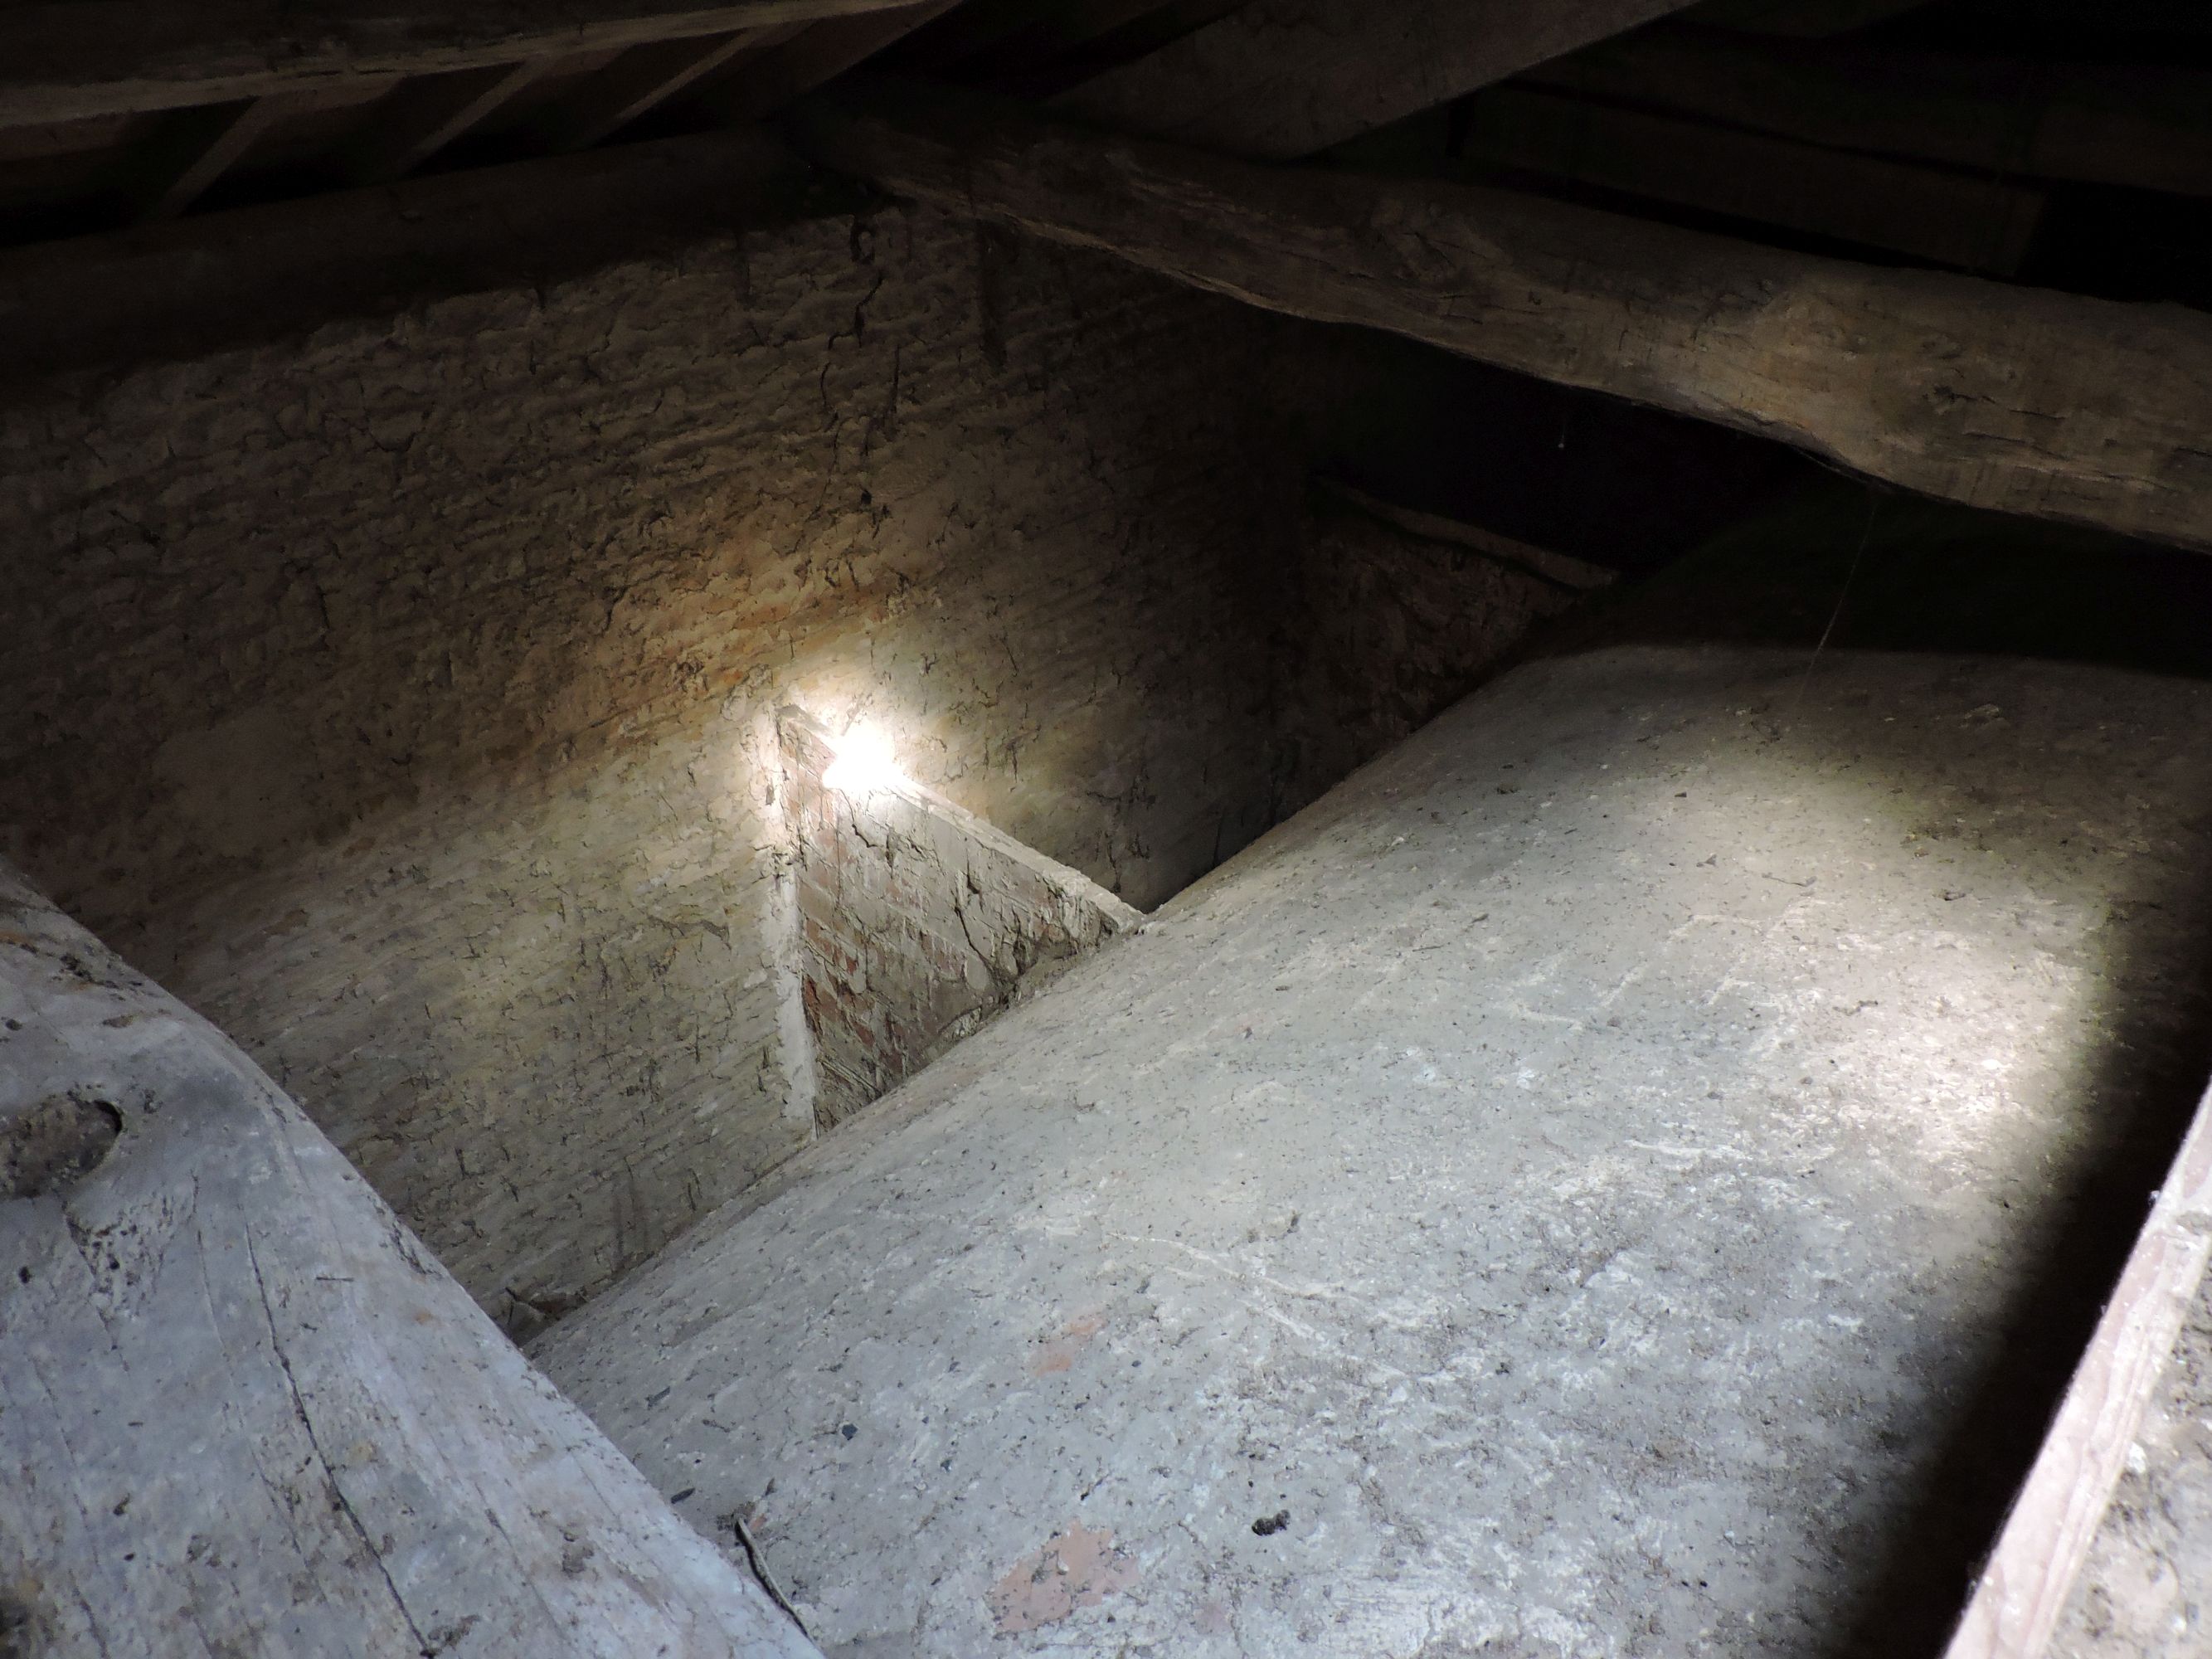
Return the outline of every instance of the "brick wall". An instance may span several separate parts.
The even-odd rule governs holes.
[[[830,732],[802,711],[788,710],[780,721],[796,884],[797,971],[814,1062],[816,1121],[828,1127],[889,1090],[1059,968],[1141,919],[1139,913],[1082,875],[1021,845],[937,794],[896,776],[860,788],[829,781],[836,750]]]

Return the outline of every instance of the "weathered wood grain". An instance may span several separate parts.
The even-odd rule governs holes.
[[[216,1656],[807,1655],[816,1650],[757,1587],[684,1523],[586,1419],[536,1373],[290,1100],[215,1030],[147,981],[0,866],[0,1633],[40,1656]]]
[[[1255,0],[1155,52],[1084,83],[1054,101],[1057,113],[1239,155],[1281,159],[1307,155],[1682,8],[1686,0],[1498,0],[1476,7],[1458,0],[1413,0],[1380,8],[1364,0]]]
[[[245,100],[335,81],[431,74],[584,53],[879,9],[896,0],[727,0],[719,5],[671,5],[665,0],[567,0],[534,6],[518,0],[468,0],[437,6],[414,0],[209,0],[185,5],[166,0],[38,0],[0,8],[0,127]]]
[[[1494,365],[1773,436],[1874,477],[1973,506],[2081,523],[2200,548],[2212,547],[2212,318],[2176,307],[2122,304],[1997,285],[1963,276],[1860,266],[1494,190],[1324,171],[1256,167],[1159,144],[1088,133],[915,88],[873,85],[809,107],[795,130],[820,161],[889,188],[1072,244],[1099,248],[1195,285],[1303,318],[1382,328]]]
[[[2037,1659],[2047,1648],[2118,1481],[2147,1403],[2165,1368],[2212,1255],[2212,1097],[2207,1097],[2183,1143],[1946,1653],[1946,1659]]]

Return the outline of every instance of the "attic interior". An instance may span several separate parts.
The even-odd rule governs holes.
[[[2212,755],[2211,15],[2185,0],[843,0],[39,3],[0,9],[0,520],[10,556],[0,759],[0,1654],[1632,1656],[1704,1654],[2112,1659],[2212,1654]]]

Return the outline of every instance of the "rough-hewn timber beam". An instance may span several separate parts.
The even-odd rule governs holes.
[[[1121,258],[1201,287],[1306,319],[1378,327],[1495,365],[1783,439],[1868,475],[1950,500],[2212,549],[2212,318],[2179,307],[2109,303],[1947,274],[1867,268],[1504,191],[1325,171],[1257,167],[1159,144],[1086,133],[921,89],[875,86],[802,106],[794,131],[818,161],[891,190]]]
[[[1308,155],[1682,8],[1686,0],[1253,0],[1231,13],[1150,55],[1087,82],[1054,100],[1057,112],[1112,127],[1241,155],[1284,159]]]
[[[751,1579],[731,1566],[504,1338],[299,1109],[216,1030],[131,969],[0,863],[0,1645],[11,1654],[210,1659],[216,1655],[696,1656],[697,1659],[799,1659],[819,1654]]]
[[[852,210],[864,193],[816,173],[783,144],[756,128],[611,147],[204,215],[144,228],[0,251],[0,381],[70,368],[199,354],[276,337],[343,316],[388,316],[441,295],[543,284],[746,226],[770,225],[811,214]]]
[[[37,0],[0,7],[0,127],[247,100],[338,80],[442,73],[876,10],[902,0],[728,0],[719,5],[672,6],[665,0],[557,0],[533,6],[510,0]]]
[[[2212,1097],[2198,1108],[2040,1449],[1973,1591],[1944,1659],[2039,1659],[2048,1651],[2113,1493],[2153,1392],[2171,1358],[2212,1257]]]

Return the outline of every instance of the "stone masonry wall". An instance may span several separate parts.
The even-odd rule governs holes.
[[[1142,915],[1082,875],[1021,845],[940,797],[896,776],[863,788],[832,783],[835,743],[820,723],[794,709],[780,720],[797,891],[798,969],[816,1071],[816,1121],[826,1128],[884,1094],[1060,967],[1140,921]]]
[[[774,710],[792,702],[836,724],[862,715],[891,731],[908,772],[1016,836],[1149,907],[1264,828],[1274,815],[1266,546],[1288,484],[1250,399],[1273,325],[1099,259],[1018,244],[939,216],[894,212],[720,235],[580,278],[435,300],[402,313],[194,357],[0,386],[0,536],[12,573],[0,681],[0,847],[83,921],[229,1031],[307,1108],[477,1297],[519,1330],[559,1312],[790,1153],[813,1132],[780,938],[795,903],[775,781]]]
[[[1299,525],[1297,571],[1277,666],[1284,678],[1279,786],[1286,812],[1303,805],[1433,718],[1502,668],[1537,623],[1568,610],[1580,596],[1576,586],[1547,579],[1524,565],[1446,538],[1450,526],[1437,520],[1437,534],[1416,534],[1350,503],[1338,492],[1315,489]],[[1572,568],[1587,582],[1592,568],[1528,549],[1534,559]]]

